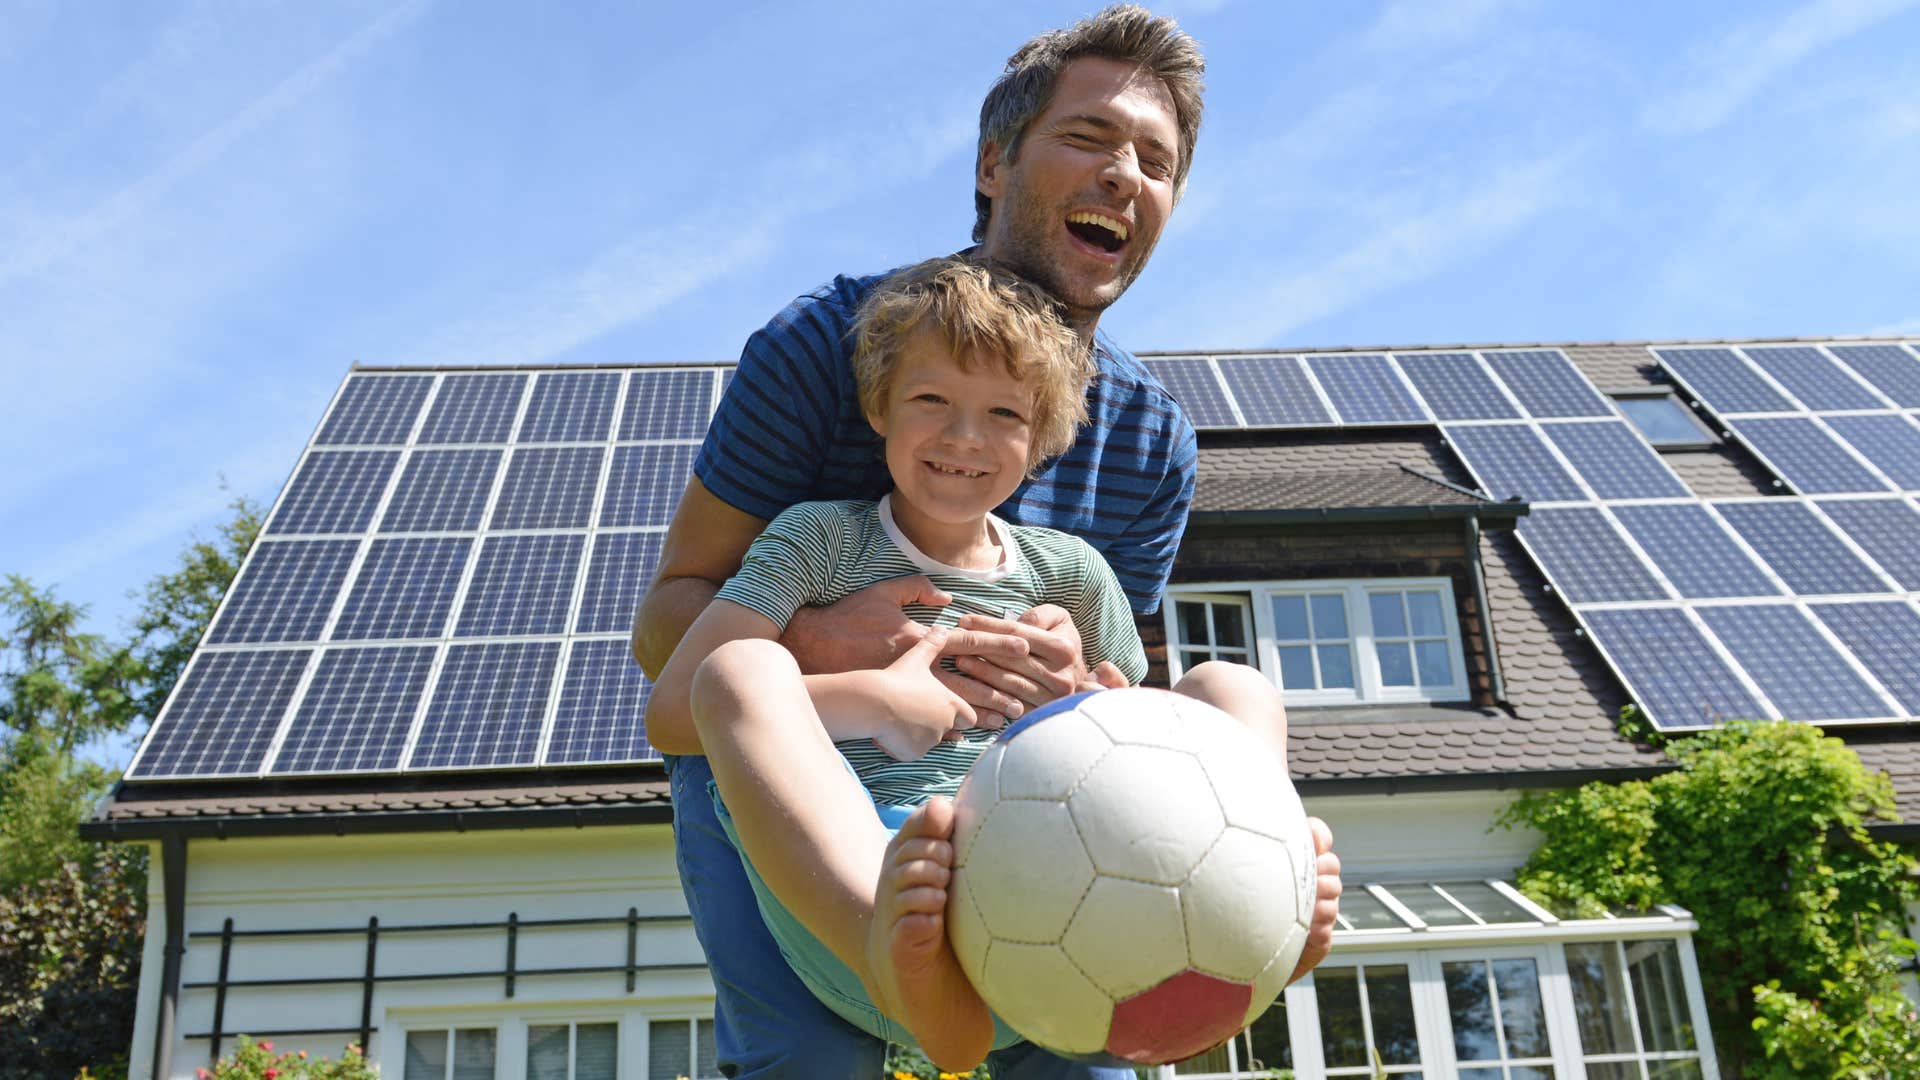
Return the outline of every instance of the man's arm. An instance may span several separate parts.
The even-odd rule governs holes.
[[[658,680],[684,634],[710,602],[720,586],[739,569],[748,548],[768,522],[734,508],[709,492],[699,479],[691,476],[664,537],[658,568],[637,613],[632,638],[632,653],[650,679]]]

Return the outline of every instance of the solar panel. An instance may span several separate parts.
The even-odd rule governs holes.
[[[1239,422],[1208,361],[1203,358],[1165,358],[1144,360],[1143,364],[1180,404],[1196,428],[1215,427],[1238,427]]]
[[[333,606],[359,546],[356,540],[324,540],[320,541],[263,541],[234,585],[209,634],[208,642],[217,644],[316,641]]]
[[[1835,345],[1830,347],[1834,354],[1898,405],[1904,408],[1920,408],[1920,358],[1897,345]]]
[[[623,446],[616,448],[599,521],[601,528],[617,528],[663,526],[667,524],[692,474],[692,467],[699,448],[689,445],[660,445],[656,446]]]
[[[1487,352],[1482,355],[1529,414],[1535,417],[1608,417],[1615,415],[1609,404],[1563,354],[1555,349],[1509,352]]]
[[[1603,500],[1647,498],[1689,497],[1691,492],[1637,433],[1620,421],[1543,423],[1540,427],[1596,494]]]
[[[1920,490],[1920,430],[1911,419],[1893,414],[1831,416],[1823,418],[1826,424],[1899,487],[1905,490]]]
[[[406,443],[433,381],[430,375],[390,375],[356,374],[349,378],[315,440],[315,445],[401,445]]]
[[[572,648],[544,760],[549,765],[657,760],[660,756],[647,741],[643,719],[650,685],[630,654],[627,640],[577,640]]]
[[[1471,353],[1409,353],[1394,355],[1394,359],[1438,420],[1519,419],[1521,414]]]
[[[682,439],[699,439],[704,435],[713,407],[713,375],[711,371],[674,370],[670,371],[636,371],[630,375],[621,417],[619,438],[624,441]]]
[[[454,634],[462,638],[561,634],[564,630],[585,538],[582,534],[538,534],[486,537]]]
[[[1322,355],[1309,357],[1308,365],[1327,395],[1340,419],[1344,424],[1424,423],[1429,421],[1418,402],[1398,377],[1386,357],[1379,355]]]
[[[617,371],[549,372],[540,374],[534,384],[533,394],[517,437],[519,442],[602,442],[609,439],[621,378]]]
[[[368,527],[399,458],[399,451],[311,451],[289,485],[264,532],[268,534],[331,534],[363,532]]]
[[[469,538],[413,537],[373,540],[333,634],[333,640],[396,640],[440,637],[444,632],[455,595],[474,542]]]
[[[503,452],[495,449],[445,449],[414,451],[404,468],[380,525],[381,532],[470,531],[479,529],[486,502]]]
[[[1670,607],[1590,610],[1582,613],[1594,640],[1613,665],[1637,703],[1658,726],[1669,729],[1718,724],[1726,720],[1763,717],[1765,712],[1732,669],[1681,610]]]
[[[450,646],[409,761],[410,768],[451,768],[534,764],[543,720],[552,688],[560,646],[559,641],[458,644]]]
[[[1846,451],[1844,447],[1810,418],[1786,417],[1782,418],[1756,418],[1730,421],[1733,431],[1750,445],[1769,467],[1801,493],[1820,494],[1887,491],[1888,485]]]
[[[1808,408],[1815,411],[1884,408],[1886,403],[1815,348],[1804,346],[1785,347],[1748,347],[1745,351],[1750,359]]]
[[[1816,504],[1853,542],[1861,548],[1905,589],[1920,591],[1920,513],[1907,503],[1896,499],[1869,499],[1865,500],[1825,500]]]
[[[1780,595],[1780,589],[1702,505],[1684,504],[1614,506],[1610,509],[1680,594],[1688,599]]]
[[[1700,615],[1786,719],[1803,720],[1852,719],[1888,716],[1892,710],[1853,670],[1799,608],[1785,603],[1701,608]]]
[[[520,373],[475,373],[445,375],[417,440],[421,444],[505,443],[509,440],[529,378]]]
[[[1299,426],[1329,424],[1332,418],[1307,375],[1303,363],[1298,357],[1277,356],[1273,357],[1230,357],[1217,360],[1219,369],[1247,424],[1255,426]]]
[[[1909,714],[1920,714],[1920,649],[1915,649],[1915,642],[1920,640],[1920,614],[1909,604],[1896,601],[1882,602],[1810,605],[1815,614],[1854,654],[1875,678],[1897,698]]]
[[[269,771],[274,774],[387,771],[396,770],[437,649],[431,646],[361,647],[326,650]]]
[[[664,534],[659,532],[633,533],[600,533],[594,540],[584,593],[575,628],[575,633],[626,632],[632,627],[638,607],[656,568]]]
[[[1801,595],[1822,595],[1887,592],[1888,586],[1803,504],[1794,500],[1779,500],[1715,503],[1715,509],[1793,591]]]
[[[1694,398],[1721,414],[1795,411],[1795,406],[1728,348],[1662,348],[1653,350],[1667,370],[1686,387]]]
[[[1585,501],[1589,496],[1558,462],[1530,426],[1520,424],[1445,427],[1445,433],[1484,489],[1498,501],[1517,496],[1534,501]]]
[[[152,726],[127,776],[138,779],[241,775],[257,772],[297,687],[312,649],[284,649],[276,650],[199,652]]]
[[[589,526],[606,450],[602,446],[516,448],[509,462],[506,479],[489,523],[494,530],[581,528]]]
[[[1588,507],[1538,508],[1518,522],[1519,535],[1570,604],[1669,599],[1668,594],[1599,509]]]

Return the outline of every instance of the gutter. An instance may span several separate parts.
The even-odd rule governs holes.
[[[1485,643],[1489,678],[1489,692],[1496,703],[1506,704],[1507,700],[1495,634],[1493,613],[1489,601],[1481,552],[1479,518],[1470,516],[1464,524],[1468,571]]]
[[[172,1075],[172,1054],[177,1027],[178,1005],[181,987],[181,967],[185,949],[184,907],[185,903],[187,842],[184,835],[170,835],[162,839],[162,858],[165,935],[159,1009],[156,1019],[152,1077],[162,1080]]]
[[[200,815],[176,817],[97,819],[80,824],[80,836],[93,841],[184,840],[191,838],[216,838],[454,832],[671,823],[673,817],[670,803],[602,807],[570,806],[531,808],[418,811],[366,811],[263,815]]]
[[[1295,779],[1294,784],[1301,797],[1416,793],[1429,792],[1531,790],[1573,787],[1593,781],[1616,782],[1645,779],[1675,770],[1678,766],[1670,762],[1656,765],[1601,767],[1545,771],[1416,775],[1374,777]]]
[[[1511,523],[1528,512],[1527,504],[1488,503],[1474,504],[1438,504],[1414,506],[1237,510],[1190,510],[1188,529],[1215,529],[1233,527],[1302,525],[1307,524],[1381,524],[1478,519]]]

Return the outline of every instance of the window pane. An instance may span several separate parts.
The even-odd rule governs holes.
[[[1492,966],[1509,1058],[1528,1058],[1549,1056],[1551,1052],[1546,1028],[1536,965],[1530,958],[1494,961]]]
[[[1458,1072],[1459,1080],[1506,1080],[1500,1068],[1464,1069]]]
[[[1318,1007],[1325,1064],[1330,1067],[1370,1065],[1360,1008],[1359,987],[1356,968],[1327,969],[1323,967],[1314,973],[1315,996]]]
[[[1404,965],[1367,966],[1364,971],[1373,1028],[1374,1045],[1385,1065],[1418,1065],[1420,1061],[1408,972]]]
[[[1655,445],[1666,443],[1695,444],[1712,441],[1712,436],[1703,432],[1684,405],[1671,396],[1635,396],[1616,397],[1616,403],[1629,420]]]
[[[1339,900],[1339,915],[1358,929],[1404,928],[1407,924],[1369,892],[1357,887],[1343,893]]]
[[[656,1021],[649,1024],[648,1074],[649,1078],[691,1076],[689,1021]]]
[[[1284,646],[1279,649],[1281,665],[1282,689],[1309,690],[1317,688],[1313,667],[1311,646],[1295,646]]]
[[[1214,641],[1220,645],[1240,649],[1246,648],[1246,638],[1242,610],[1239,606],[1230,604],[1213,604]]]
[[[1456,1056],[1462,1062],[1498,1061],[1500,1057],[1487,978],[1486,962],[1445,962],[1442,967]],[[1472,1074],[1463,1070],[1462,1077]]]
[[[1307,640],[1311,637],[1307,616],[1307,602],[1305,596],[1293,595],[1273,596],[1272,603],[1276,638],[1280,640]]]
[[[1641,1080],[1641,1073],[1638,1065],[1632,1062],[1609,1062],[1607,1063],[1586,1063],[1585,1068],[1585,1077],[1589,1080]]]
[[[1407,627],[1402,602],[1402,594],[1398,592],[1376,592],[1369,595],[1374,635],[1382,637],[1406,637]]]
[[[1317,646],[1320,663],[1321,684],[1323,688],[1354,688],[1354,681],[1350,646],[1346,644]]]
[[[1439,882],[1440,887],[1489,923],[1525,923],[1538,922],[1537,918],[1513,901],[1484,882],[1468,880]]]
[[[1376,650],[1379,660],[1383,685],[1390,686],[1415,686],[1409,645],[1403,643],[1376,643]]]
[[[1473,919],[1427,885],[1423,883],[1415,885],[1394,885],[1389,890],[1392,896],[1428,924],[1439,926],[1470,925]]]
[[[1700,1080],[1702,1074],[1697,1060],[1672,1060],[1648,1063],[1650,1080]]]
[[[1549,1066],[1515,1066],[1510,1069],[1509,1076],[1510,1080],[1553,1080],[1554,1070]]]
[[[1208,605],[1199,602],[1181,601],[1176,606],[1178,626],[1181,644],[1210,644],[1208,631]]]
[[[1418,666],[1419,684],[1425,687],[1444,687],[1452,684],[1453,678],[1450,650],[1447,641],[1421,641],[1414,645]]]
[[[1291,1069],[1293,1062],[1285,1003],[1282,997],[1257,1018],[1247,1031],[1252,1062],[1241,1062],[1245,1069]]]
[[[494,1029],[461,1029],[454,1032],[454,1057],[453,1080],[493,1080],[495,1073],[495,1043],[496,1035]]]
[[[529,1025],[527,1040],[527,1075],[530,1080],[568,1080],[568,1027],[564,1025]]]
[[[1645,1049],[1664,1051],[1692,1050],[1695,1046],[1676,946],[1670,939],[1624,943]]]
[[[698,1070],[695,1076],[701,1080],[721,1077],[717,1064],[717,1054],[713,1022],[709,1019],[698,1021],[695,1026],[697,1034],[697,1064]]]
[[[1442,613],[1440,594],[1432,591],[1411,591],[1406,594],[1413,634],[1420,636],[1439,636],[1445,634],[1445,625]]]
[[[1609,942],[1565,946],[1566,959],[1583,1053],[1589,1055],[1635,1052],[1631,1025],[1626,1011],[1629,998],[1617,944]],[[1638,1080],[1636,1068],[1631,1075]]]
[[[430,1031],[411,1031],[407,1032],[404,1074],[404,1080],[444,1080],[446,1073],[446,1058],[448,1039],[448,1031],[443,1029]]]
[[[1183,670],[1190,670],[1212,659],[1208,653],[1194,651],[1185,651],[1181,654]]]
[[[575,1048],[576,1056],[574,1080],[616,1080],[618,1057],[617,1025],[612,1023],[579,1025],[575,1033]]]
[[[1233,1069],[1227,1044],[1222,1044],[1189,1059],[1175,1063],[1174,1070],[1176,1075],[1208,1074],[1229,1072]]]
[[[1321,640],[1347,638],[1348,634],[1344,594],[1318,594],[1311,597],[1314,636]]]

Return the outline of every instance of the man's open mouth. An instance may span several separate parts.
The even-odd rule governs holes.
[[[1082,211],[1070,214],[1067,220],[1067,228],[1076,237],[1109,253],[1118,252],[1126,243],[1130,234],[1127,225],[1115,218],[1098,213]]]

